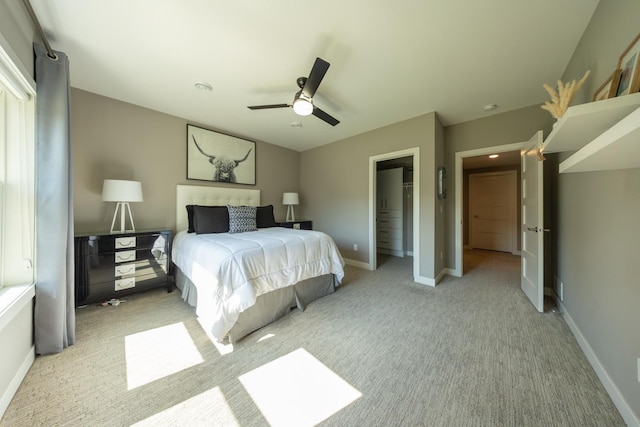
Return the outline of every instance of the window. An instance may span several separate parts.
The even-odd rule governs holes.
[[[34,283],[33,263],[35,250],[34,243],[35,228],[34,221],[34,170],[35,108],[35,85],[27,73],[23,72],[20,65],[5,39],[0,36],[0,287],[13,285]]]

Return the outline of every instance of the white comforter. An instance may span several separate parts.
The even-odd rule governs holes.
[[[267,292],[292,285],[302,280],[330,273],[335,275],[339,284],[344,276],[344,261],[331,237],[322,232],[274,227],[251,232],[232,234],[226,233],[198,235],[181,231],[175,237],[172,248],[172,261],[197,286],[197,298],[196,313],[203,324],[210,325],[210,332],[217,340],[222,340],[235,323],[240,313],[255,303],[256,297]]]

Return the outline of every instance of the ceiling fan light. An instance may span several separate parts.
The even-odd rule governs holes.
[[[293,109],[295,113],[302,116],[306,116],[310,115],[313,111],[313,106],[311,100],[309,99],[300,92],[299,92],[293,102]]]

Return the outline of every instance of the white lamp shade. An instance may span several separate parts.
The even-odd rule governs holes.
[[[283,205],[297,205],[299,204],[299,200],[298,193],[284,193],[283,196]]]
[[[102,200],[106,202],[142,202],[143,198],[141,182],[135,181],[121,180],[105,179],[103,183]]]

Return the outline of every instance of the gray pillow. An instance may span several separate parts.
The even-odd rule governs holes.
[[[229,216],[229,233],[239,233],[257,230],[256,219],[256,207],[248,206],[232,206],[228,205],[227,207]]]

